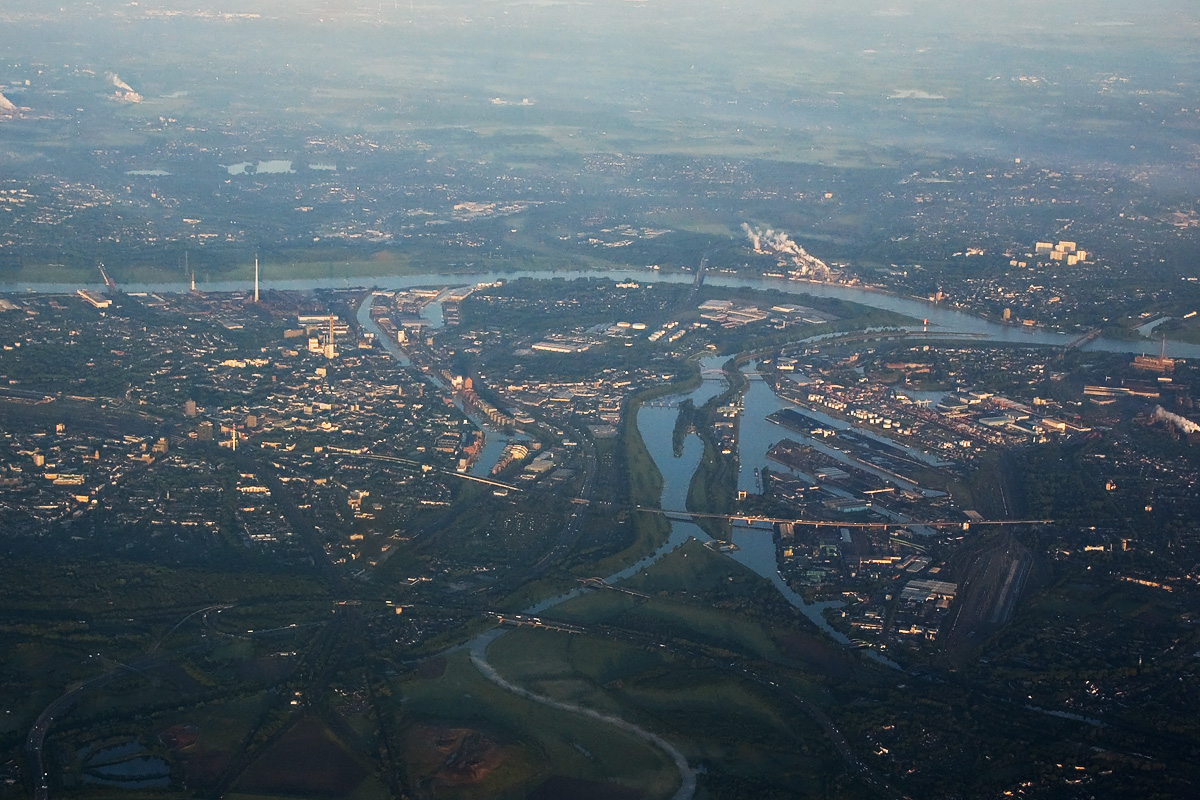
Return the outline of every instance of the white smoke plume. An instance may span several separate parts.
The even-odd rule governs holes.
[[[114,94],[115,99],[125,102],[136,103],[142,102],[143,97],[119,77],[116,73],[108,72],[106,78],[117,90]]]
[[[826,280],[831,276],[831,270],[824,262],[808,253],[785,232],[769,229],[757,229],[744,222],[742,228],[756,253],[772,255],[776,256],[780,265],[792,267],[791,273],[793,277]]]
[[[1165,422],[1173,426],[1182,433],[1186,435],[1196,433],[1200,433],[1200,425],[1190,420],[1166,410],[1161,405],[1157,405],[1153,413],[1152,419]]]
[[[115,73],[109,71],[106,75],[106,79],[116,88],[129,92],[135,91]]]

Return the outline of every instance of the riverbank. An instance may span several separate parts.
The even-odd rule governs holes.
[[[1075,337],[1041,328],[1007,325],[955,309],[859,286],[801,282],[784,278],[742,277],[710,273],[705,280],[707,286],[775,291],[801,297],[835,298],[893,312],[918,320],[927,321],[930,332],[981,335],[989,341],[1031,347],[1066,347]],[[455,285],[521,279],[563,279],[588,278],[614,280],[637,280],[656,283],[690,283],[695,279],[691,273],[653,271],[644,269],[570,270],[553,269],[541,270],[438,272],[425,271],[402,275],[391,274],[372,277],[367,281],[350,275],[290,280],[262,279],[261,290],[357,289],[368,283],[379,289],[401,289],[432,285]],[[0,294],[18,294],[28,292],[72,294],[81,288],[105,291],[98,274],[87,283],[15,282],[8,280],[0,283]],[[1118,340],[1101,337],[1082,345],[1080,349],[1135,354],[1145,351],[1148,340]],[[181,277],[173,281],[122,284],[120,288],[127,292],[187,292],[190,286]],[[1200,344],[1166,340],[1166,356],[1174,358],[1200,358]],[[197,287],[202,291],[225,292],[252,291],[252,282],[248,279],[211,283]]]

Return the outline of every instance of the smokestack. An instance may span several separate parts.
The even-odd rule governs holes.
[[[259,302],[259,266],[257,254],[255,256],[255,266],[254,289],[254,296],[253,301],[256,306]]]

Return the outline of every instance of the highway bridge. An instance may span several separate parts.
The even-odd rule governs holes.
[[[969,521],[949,521],[869,522],[783,518],[751,515],[699,513],[687,511],[636,506],[635,510],[646,513],[652,513],[686,521],[699,518],[720,520],[751,525],[758,523],[785,524],[808,527],[839,527],[861,529],[884,529],[917,526],[944,529],[948,528],[966,530],[972,527],[989,526],[1040,525],[1051,524],[1055,520],[1043,519],[1020,519]]]
[[[387,456],[341,449],[328,448],[328,453],[347,457],[378,461],[400,465],[418,471],[432,471],[440,474],[454,477],[516,492],[523,491],[520,487],[510,484],[461,472],[437,468],[433,468],[426,464],[401,457]]]
[[[559,622],[545,621],[538,617],[526,614],[512,613],[487,612],[488,616],[495,620],[499,624],[514,627],[530,627],[572,634],[579,634],[584,632],[583,628]]]
[[[1065,346],[1064,350],[1069,351],[1081,347],[1099,337],[1103,331],[1099,328],[1095,328],[1081,335]]]
[[[610,584],[605,579],[598,577],[591,577],[578,579],[581,584],[587,588],[600,589],[605,589],[633,596],[642,599],[649,599],[650,595],[630,589]]]

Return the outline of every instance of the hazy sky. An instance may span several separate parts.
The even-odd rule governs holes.
[[[165,109],[198,120],[225,113],[304,114],[324,124],[350,124],[373,115],[375,124],[432,125],[476,125],[495,120],[489,102],[537,104],[525,123],[566,123],[596,127],[693,125],[719,131],[834,128],[883,146],[929,138],[945,148],[1029,147],[1041,138],[1065,153],[1072,138],[1096,142],[1112,160],[1151,126],[1181,122],[1165,115],[1200,106],[1200,17],[1192,0],[1069,2],[1065,0],[826,0],[793,4],[753,0],[440,0],[143,0],[139,2],[6,0],[0,18],[9,32],[0,72],[5,94],[30,109],[54,105],[50,92],[82,93],[61,105],[86,108],[112,90],[101,76],[114,71],[151,104],[170,96],[179,102]],[[1184,123],[1179,144],[1196,134]]]

